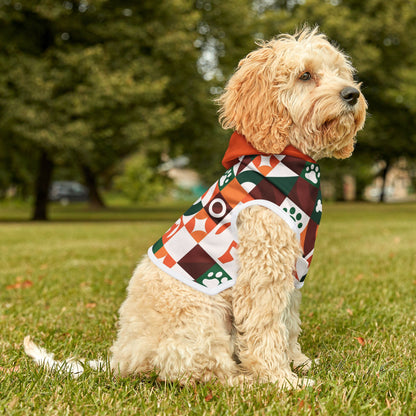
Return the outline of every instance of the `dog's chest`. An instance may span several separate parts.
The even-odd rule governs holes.
[[[216,294],[234,285],[237,278],[239,266],[237,253],[238,239],[236,221],[241,210],[252,205],[259,205],[268,208],[285,220],[300,241],[304,254],[293,267],[297,272],[296,280],[301,286],[312,258],[316,235],[322,211],[322,203],[319,184],[320,173],[318,165],[298,158],[286,155],[257,155],[243,157],[201,196],[149,250],[149,256],[155,264],[170,275],[196,289],[208,294]]]

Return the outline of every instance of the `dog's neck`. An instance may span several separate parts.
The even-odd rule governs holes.
[[[229,145],[226,151],[222,161],[222,165],[227,169],[233,166],[238,160],[241,156],[254,155],[267,155],[267,153],[261,152],[256,149],[248,142],[244,136],[234,131],[230,139]],[[280,153],[296,157],[310,162],[315,164],[315,160],[308,156],[303,153],[292,145],[289,145]]]

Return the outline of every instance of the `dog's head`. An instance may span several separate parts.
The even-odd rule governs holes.
[[[291,144],[314,159],[325,157],[347,158],[353,152],[356,134],[364,125],[367,105],[358,85],[353,78],[354,70],[348,58],[328,42],[325,36],[316,29],[306,28],[293,36],[283,35],[263,44],[240,61],[238,69],[229,81],[222,96],[218,100],[221,106],[220,119],[224,128],[232,128],[244,136],[258,150],[265,153],[279,154],[287,145]]]

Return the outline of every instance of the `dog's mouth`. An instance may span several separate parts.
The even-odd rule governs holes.
[[[342,158],[350,156],[354,148],[355,141],[355,137],[357,130],[357,125],[353,114],[350,112],[337,117],[332,117],[328,119],[321,125],[320,132],[321,136],[326,144],[325,147],[327,152],[338,158]]]
[[[341,114],[335,116],[331,116],[322,123],[321,128],[321,132],[324,134],[334,134],[334,138],[337,137],[345,137],[349,132],[353,131],[355,136],[356,131],[360,129],[363,122],[363,119],[359,112],[350,109],[350,110],[341,112]]]
[[[335,117],[327,120],[322,124],[321,129],[321,134],[325,137],[333,137],[333,139],[339,138],[340,136],[344,136],[344,134],[339,134],[342,133],[351,125],[351,121],[347,122],[344,117]]]
[[[327,133],[328,131],[332,129],[333,125],[336,123],[336,119],[335,118],[331,118],[327,120],[326,120],[322,125],[321,129],[323,133]]]

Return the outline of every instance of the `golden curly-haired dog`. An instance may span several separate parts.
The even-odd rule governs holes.
[[[263,206],[251,206],[240,212],[238,220],[238,257],[240,267],[235,285],[213,296],[202,293],[168,276],[146,257],[137,268],[128,288],[128,296],[120,310],[120,325],[118,337],[112,348],[111,366],[123,375],[146,372],[156,368],[162,379],[193,379],[205,381],[215,378],[223,382],[235,383],[241,379],[295,385],[303,382],[291,371],[290,363],[308,368],[312,362],[302,352],[297,340],[300,330],[299,310],[300,292],[294,286],[292,273],[301,249],[298,241],[286,222]],[[314,30],[305,29],[294,36],[282,35],[266,43],[243,59],[219,100],[222,126],[239,132],[258,151],[265,154],[280,154],[289,144],[315,160],[325,157],[347,158],[353,151],[355,134],[363,127],[367,104],[353,78],[354,71],[347,57]]]
[[[285,219],[271,211],[266,205],[251,203],[241,210],[236,221],[238,274],[232,285],[216,294],[207,294],[168,275],[163,267],[159,267],[147,255],[136,269],[128,287],[128,295],[121,307],[118,336],[111,349],[110,367],[120,375],[141,374],[156,370],[161,380],[198,381],[218,380],[223,383],[236,384],[246,382],[273,382],[282,387],[309,385],[312,381],[300,378],[292,371],[291,366],[309,369],[312,361],[302,353],[298,340],[300,332],[299,306],[301,295],[293,276],[295,266],[302,255],[303,247],[294,231]],[[364,126],[367,105],[359,87],[353,78],[354,70],[348,58],[315,29],[306,28],[294,35],[282,35],[262,45],[242,59],[219,100],[222,125],[238,133],[239,140],[246,140],[248,148],[260,156],[279,155],[289,147],[295,150],[311,163],[323,157],[347,158],[353,153],[356,132]],[[274,163],[281,161],[278,156]]]

